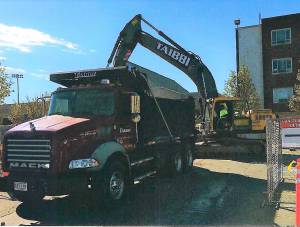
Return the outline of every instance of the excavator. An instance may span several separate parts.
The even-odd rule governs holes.
[[[219,95],[216,86],[213,75],[198,55],[185,49],[163,32],[144,19],[141,14],[135,16],[128,22],[120,33],[114,46],[107,63],[107,67],[114,66],[112,67],[125,66],[137,45],[138,44],[154,53],[183,72],[193,81],[197,88],[198,92],[197,98],[199,103],[199,116],[201,127],[201,133],[203,137],[211,137],[224,139],[224,137],[232,137],[236,138],[243,133],[244,136],[251,131],[251,119],[246,117],[239,117],[235,116],[234,103],[240,100],[239,98],[233,97],[227,97]],[[146,24],[168,43],[156,38],[142,29],[142,22]],[[227,112],[225,124],[220,125],[220,111],[225,105]]]

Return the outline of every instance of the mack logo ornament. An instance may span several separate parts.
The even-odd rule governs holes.
[[[42,168],[47,169],[49,168],[49,164],[35,163],[29,163],[25,162],[27,163],[23,162],[25,163],[19,162],[11,162],[10,164],[10,168]]]

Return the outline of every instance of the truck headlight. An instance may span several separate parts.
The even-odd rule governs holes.
[[[88,159],[82,159],[74,160],[70,161],[69,165],[69,169],[74,169],[85,168],[96,167],[100,165],[100,164],[97,160],[90,158]]]

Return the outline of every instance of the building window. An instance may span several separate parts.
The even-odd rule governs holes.
[[[293,72],[292,71],[292,58],[282,58],[280,59],[272,59],[272,74],[289,73]]]
[[[284,88],[273,88],[273,103],[287,103],[289,99],[293,94],[293,87],[286,87]]]
[[[283,28],[285,29],[281,29],[273,30],[271,32],[271,44],[273,45],[290,44],[291,42],[291,28]]]

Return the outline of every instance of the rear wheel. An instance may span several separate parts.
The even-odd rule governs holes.
[[[190,145],[186,145],[184,149],[184,164],[183,168],[185,172],[187,172],[191,170],[193,166],[193,151]]]
[[[183,171],[183,159],[182,155],[180,151],[176,151],[172,156],[171,165],[171,173],[175,175],[177,174],[181,174]]]

